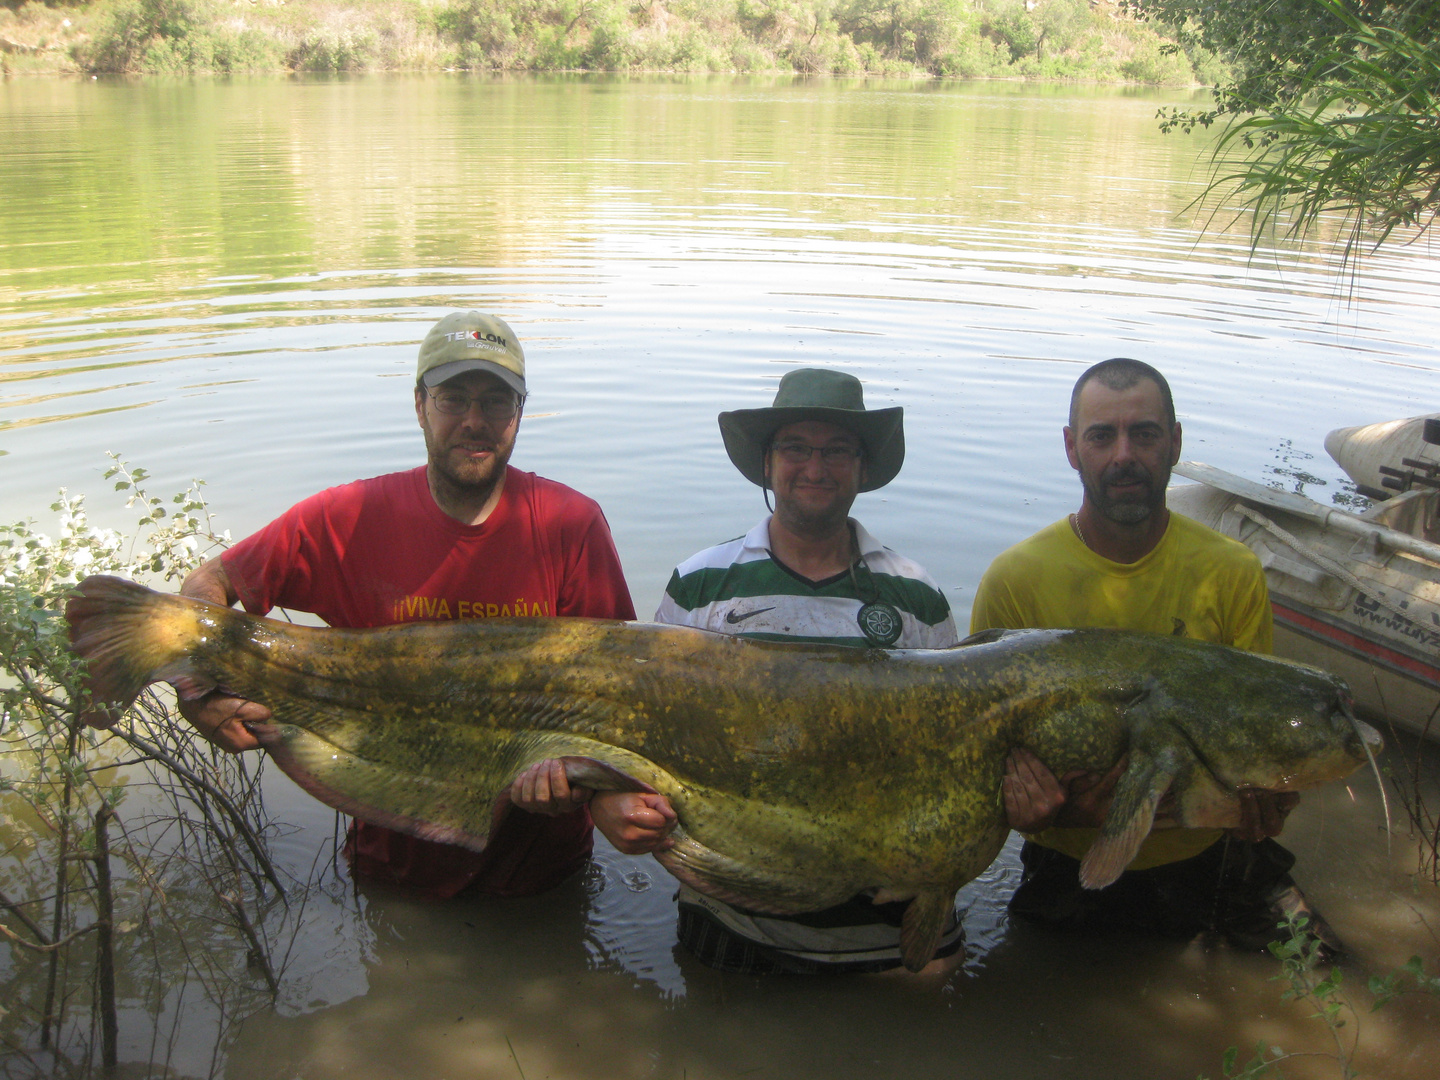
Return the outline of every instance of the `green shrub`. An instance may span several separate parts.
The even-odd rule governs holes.
[[[216,536],[195,486],[168,504],[141,491],[145,472],[116,463],[109,475],[141,518],[132,537],[89,525],[82,500],[62,492],[53,507],[58,527],[49,535],[28,520],[0,526],[0,860],[0,902],[9,950],[0,1032],[5,1076],[112,1076],[125,1047],[164,1052],[165,1021],[190,1025],[189,1037],[224,1039],[226,1027],[276,994],[286,945],[287,910],[275,901],[298,883],[279,877],[265,849],[271,823],[260,802],[255,762],[216,752],[148,690],[109,730],[93,730],[80,720],[82,664],[69,651],[63,605],[75,582],[92,573],[179,578],[224,537]],[[159,1075],[142,1061],[124,1064],[128,1074]],[[186,996],[217,1007],[185,1004]],[[40,1059],[60,1064],[40,1070]]]
[[[582,55],[583,67],[595,70],[627,70],[640,65],[641,53],[634,43],[627,27],[620,18],[608,19],[593,27],[588,44]]]
[[[1009,67],[1009,50],[1004,44],[979,36],[963,40],[952,50],[936,58],[931,67],[932,72],[937,75],[964,78],[977,78],[1004,74]]]
[[[85,50],[84,65],[90,71],[118,72],[210,69],[213,56],[207,31],[212,14],[207,0],[121,0],[102,16],[91,42]]]
[[[858,75],[864,73],[864,65],[854,41],[850,38],[841,36],[836,39],[831,59],[831,70],[834,75]]]
[[[1118,65],[1119,74],[1127,80],[1149,84],[1184,84],[1193,81],[1193,74],[1188,61],[1182,54],[1165,51],[1157,39],[1136,41],[1133,53]]]
[[[732,40],[729,47],[729,54],[731,69],[737,72],[758,72],[774,70],[779,66],[773,54],[767,51],[746,35],[738,34]]]
[[[322,27],[310,33],[288,52],[286,59],[287,66],[297,70],[320,72],[356,71],[365,69],[378,50],[378,34],[368,26],[360,29]]]
[[[1009,49],[1011,61],[1035,54],[1040,38],[1040,28],[1022,3],[1012,3],[1001,9],[992,17],[988,25],[992,34]]]

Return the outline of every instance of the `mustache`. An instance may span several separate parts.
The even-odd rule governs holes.
[[[1113,467],[1101,474],[1101,483],[1108,485],[1140,482],[1138,483],[1153,484],[1153,475],[1142,466],[1132,463],[1128,465]]]

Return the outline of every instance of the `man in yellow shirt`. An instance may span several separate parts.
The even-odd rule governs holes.
[[[1170,469],[1180,459],[1181,437],[1168,384],[1154,367],[1118,357],[1087,369],[1074,388],[1064,440],[1069,463],[1079,473],[1084,492],[1081,509],[997,556],[981,581],[972,613],[971,633],[991,628],[1107,627],[1181,635],[1259,652],[1272,650],[1272,617],[1264,575],[1256,557],[1242,545],[1165,508]],[[1125,762],[1104,776],[1074,773],[1057,778],[1033,755],[1018,749],[1009,762],[1003,790],[1010,825],[1028,836],[1022,851],[1025,877],[1010,904],[1014,913],[1053,925],[1081,929],[1141,928],[1179,937],[1216,929],[1242,947],[1258,948],[1277,937],[1276,925],[1288,911],[1308,914],[1318,932],[1320,925],[1288,874],[1295,857],[1272,840],[1299,796],[1250,791],[1242,797],[1243,825],[1237,830],[1159,829],[1148,838],[1128,871],[1106,890],[1084,891],[1078,881],[1079,860],[1093,841]]]

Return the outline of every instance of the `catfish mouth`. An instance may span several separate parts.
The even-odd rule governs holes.
[[[1358,767],[1369,761],[1374,765],[1374,754],[1383,749],[1383,738],[1373,726],[1357,719],[1347,695],[1339,693],[1326,702],[1323,711],[1316,709],[1323,722],[1329,723],[1337,734],[1344,732],[1333,747]],[[1274,786],[1227,779],[1220,768],[1183,727],[1171,723],[1170,728],[1186,746],[1193,758],[1220,790],[1235,795],[1245,790],[1273,794],[1297,790],[1293,782],[1304,770],[1296,770],[1277,778],[1279,782]]]
[[[1153,828],[1230,828],[1240,824],[1240,795],[1245,791],[1275,795],[1291,789],[1287,786],[1275,787],[1226,778],[1220,768],[1181,727],[1171,724],[1171,729],[1188,749],[1194,764],[1187,781],[1183,772],[1175,777],[1156,806]]]

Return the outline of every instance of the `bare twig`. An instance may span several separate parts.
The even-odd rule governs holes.
[[[7,927],[0,923],[0,934],[22,947],[34,952],[45,953],[52,953],[63,949],[72,942],[83,935],[99,929],[100,924],[96,922],[73,932],[60,941],[39,943],[29,941],[18,935]]]
[[[56,941],[61,937],[65,908],[67,870],[65,860],[69,845],[69,814],[73,790],[69,771],[65,769],[62,793],[62,811],[59,822],[59,856],[56,862],[56,881],[51,938]],[[42,1049],[50,1049],[53,1030],[58,1021],[55,1013],[56,995],[59,973],[60,949],[50,953],[46,982],[45,1002],[42,1013],[40,1042]],[[74,760],[79,739],[79,721],[75,718],[69,726],[63,764],[67,765]]]
[[[233,894],[224,894],[221,899],[230,909],[236,918],[236,922],[250,946],[250,957],[260,966],[273,1000],[279,993],[278,981],[273,970],[268,953],[249,918],[239,897]]]
[[[108,823],[114,812],[108,806],[102,804],[95,816],[95,867],[97,906],[99,917],[97,921],[97,975],[102,1041],[102,1064],[109,1071],[117,1065],[118,1023],[116,1008],[114,954],[113,897],[109,858]]]
[[[224,810],[259,865],[264,877],[283,899],[285,890],[259,838],[255,835],[243,813],[226,794],[182,763],[175,756],[132,732],[116,730],[116,736],[170,769],[174,774],[215,800]],[[216,835],[224,835],[202,801],[195,800]]]
[[[51,943],[49,938],[37,923],[32,920],[22,907],[9,899],[1,889],[0,892],[0,905],[17,917],[31,933],[42,946],[47,946]]]

